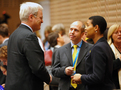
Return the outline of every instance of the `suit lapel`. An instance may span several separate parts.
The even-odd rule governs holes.
[[[77,65],[78,66],[80,62],[81,62],[85,55],[87,51],[87,49],[86,51],[87,45],[83,40],[82,44],[79,54],[78,58]]]
[[[70,43],[66,45],[65,49],[65,53],[67,57],[70,64],[71,65],[73,66],[72,59],[72,54],[71,43]]]

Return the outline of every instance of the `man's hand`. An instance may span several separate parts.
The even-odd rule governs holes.
[[[78,84],[82,84],[81,80],[81,76],[83,75],[80,74],[76,74],[72,76],[71,75],[72,81],[72,82]]]
[[[5,88],[5,84],[0,85],[4,88]]]
[[[74,67],[70,66],[68,67],[66,67],[65,70],[66,75],[72,75],[73,73]]]

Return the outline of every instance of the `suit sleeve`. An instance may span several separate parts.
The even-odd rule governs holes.
[[[60,62],[60,58],[61,58],[61,60],[65,60],[65,59],[63,59],[64,55],[63,54],[60,54],[60,52],[59,52],[60,48],[58,49],[54,52],[54,57],[53,57],[53,60],[54,61],[52,66],[52,74],[53,74],[53,76],[58,77],[58,78],[66,78],[66,77],[70,77],[65,74],[65,69],[67,66],[66,65],[65,66],[61,66],[61,64],[62,62]],[[64,61],[63,63],[65,63]],[[60,57],[61,56],[61,57]]]
[[[50,77],[48,72],[46,68],[45,69],[44,60],[44,54],[42,50],[39,45],[37,37],[33,34],[31,35],[29,35],[26,39],[24,43],[24,46],[23,47],[24,53],[28,61],[28,62],[33,74],[34,74],[42,80],[48,84],[50,81]]]
[[[102,47],[97,47],[99,46],[95,47],[96,48],[92,50],[90,56],[91,54],[90,59],[91,61],[92,59],[92,70],[93,68],[92,72],[94,73],[90,73],[87,75],[82,75],[81,79],[83,84],[89,85],[93,84],[100,83],[104,80],[104,77],[106,69],[106,57],[102,49],[100,48]],[[88,64],[90,64],[89,62]]]

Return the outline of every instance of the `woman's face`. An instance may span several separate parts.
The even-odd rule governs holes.
[[[49,34],[46,30],[45,32],[44,35],[45,33],[45,38],[47,38]]]
[[[86,37],[89,38],[93,39],[94,38],[95,30],[92,23],[92,20],[88,20],[86,24],[85,33]]]
[[[60,42],[63,46],[64,42],[64,39],[61,35],[60,33],[58,39],[57,37],[58,42]]]
[[[121,27],[118,28],[118,29],[114,31],[112,35],[113,43],[121,43]]]

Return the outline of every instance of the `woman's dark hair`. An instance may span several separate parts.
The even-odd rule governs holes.
[[[105,19],[101,16],[93,16],[89,17],[89,20],[93,20],[92,21],[93,26],[98,25],[100,29],[100,33],[103,34],[107,27],[107,23]]]
[[[55,47],[53,46],[57,45],[57,38],[59,37],[58,32],[53,32],[49,34],[48,37],[48,41],[51,47]]]

